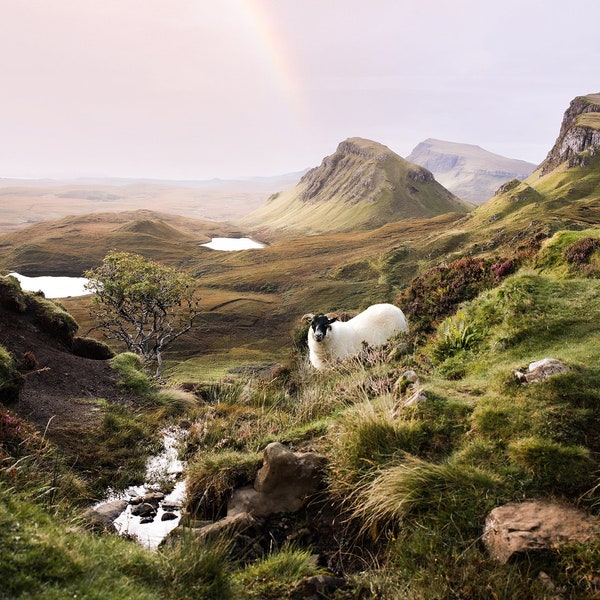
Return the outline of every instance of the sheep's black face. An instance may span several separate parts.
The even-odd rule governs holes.
[[[314,337],[317,342],[321,342],[325,337],[327,333],[331,328],[331,324],[337,320],[335,317],[331,319],[323,315],[313,317],[311,323],[311,327],[314,333]]]

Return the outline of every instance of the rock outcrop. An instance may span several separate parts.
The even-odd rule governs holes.
[[[302,507],[307,497],[318,489],[321,479],[322,471],[325,464],[325,459],[313,453],[293,453],[280,443],[275,442],[270,444],[265,448],[263,465],[257,475],[254,485],[236,490],[229,502],[227,514],[229,518],[242,513],[247,513],[257,516],[263,517],[279,513],[295,512]]]
[[[513,556],[524,553],[558,548],[563,545],[576,542],[583,543],[591,542],[600,535],[600,519],[573,507],[539,501],[528,501],[521,503],[511,503],[498,507],[491,511],[486,520],[483,536],[483,542],[491,556],[502,563],[508,562]]]
[[[578,166],[586,166],[587,162],[600,151],[600,93],[577,97],[573,100],[564,115],[559,135],[553,147],[539,168],[541,175],[545,175],[567,161],[569,167]]]

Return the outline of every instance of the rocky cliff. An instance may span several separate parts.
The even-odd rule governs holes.
[[[429,170],[442,185],[459,197],[477,204],[482,204],[494,195],[495,191],[505,182],[514,179],[522,180],[530,175],[535,169],[535,164],[524,161],[508,158],[488,151],[476,145],[464,144],[433,139],[428,139],[416,146],[406,160],[422,166]]]
[[[427,218],[450,212],[467,213],[473,206],[459,199],[437,182],[430,171],[418,165],[408,162],[383,145],[373,141],[354,137],[341,142],[334,153],[324,158],[320,165],[308,171],[294,189],[273,196],[260,208],[242,221],[245,226],[301,230],[312,233],[331,231],[346,231],[375,228],[390,222],[415,218]]]
[[[540,174],[545,175],[567,161],[569,167],[578,166],[586,166],[591,158],[597,154],[600,148],[600,93],[577,97],[573,100],[564,115],[559,135],[553,147],[539,167]]]

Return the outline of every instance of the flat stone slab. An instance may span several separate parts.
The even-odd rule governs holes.
[[[553,549],[569,543],[590,543],[600,535],[600,519],[574,507],[540,501],[528,501],[520,503],[511,503],[496,508],[490,512],[486,520],[483,535],[483,542],[491,556],[503,564],[509,561],[514,555],[534,551]]]

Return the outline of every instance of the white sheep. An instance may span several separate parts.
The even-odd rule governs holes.
[[[395,334],[404,331],[408,331],[407,321],[401,309],[391,304],[384,303],[372,305],[349,321],[343,322],[337,320],[337,316],[306,314],[302,319],[311,323],[308,332],[308,342],[310,363],[318,370],[322,370],[335,361],[349,356],[358,354],[363,348],[363,342],[371,346],[378,346],[383,344]]]

